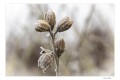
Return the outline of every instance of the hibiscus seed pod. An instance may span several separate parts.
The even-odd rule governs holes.
[[[49,11],[45,13],[44,18],[49,24],[51,28],[51,30],[53,30],[55,23],[56,25],[56,20],[55,13],[51,10],[49,10]]]
[[[36,24],[35,30],[39,32],[43,32],[50,31],[50,25],[44,20],[37,20],[35,24]]]
[[[70,18],[69,20],[69,17],[66,17],[62,19],[58,24],[57,32],[62,32],[67,30],[72,26],[73,22]]]
[[[41,55],[38,60],[38,67],[42,68],[43,73],[44,73],[51,67],[53,59],[53,55],[52,50],[51,52],[47,52]]]
[[[56,52],[58,56],[59,58],[64,51],[65,49],[65,43],[63,39],[59,39],[61,40],[56,40],[55,43]]]

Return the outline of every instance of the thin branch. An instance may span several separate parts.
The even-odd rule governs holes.
[[[51,38],[52,46],[54,54],[55,63],[56,67],[55,72],[56,72],[56,76],[60,76],[59,67],[59,58],[56,54],[55,45],[55,34],[58,32],[53,33],[51,30],[49,31]]]
[[[56,35],[58,31],[56,30],[53,36],[55,36]]]

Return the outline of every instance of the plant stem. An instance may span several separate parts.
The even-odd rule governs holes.
[[[56,67],[55,72],[56,72],[56,76],[60,76],[59,67],[59,57],[55,54],[57,54],[55,48],[56,50],[55,45],[55,36],[56,32],[54,35],[50,29],[51,42],[52,40],[52,46],[54,54],[55,63]]]
[[[56,60],[56,76],[60,76],[59,67],[59,57],[57,55]]]

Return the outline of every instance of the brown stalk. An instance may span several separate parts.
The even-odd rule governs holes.
[[[52,45],[54,55],[56,70],[55,68],[56,76],[60,76],[59,65],[59,57],[55,54],[57,54],[55,48],[56,50],[55,43],[55,38],[56,33],[57,32],[53,33],[50,28],[49,34],[50,33]]]

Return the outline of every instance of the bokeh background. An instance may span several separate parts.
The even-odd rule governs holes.
[[[47,35],[49,34],[47,33],[40,33],[35,31],[35,21],[39,19],[43,19],[43,16],[46,11],[51,9],[55,12],[56,16],[57,24],[63,17],[68,16],[73,20],[73,24],[71,28],[65,32],[59,33],[57,34],[56,38],[64,38],[66,45],[66,50],[62,55],[60,58],[60,71],[63,77],[64,76],[114,76],[114,5],[112,4],[6,4],[6,75],[9,76],[55,76],[55,71],[54,62],[53,65],[47,72],[43,74],[41,69],[37,67],[37,61],[40,55],[40,48],[41,46],[48,49],[52,50],[51,46],[50,39]]]

